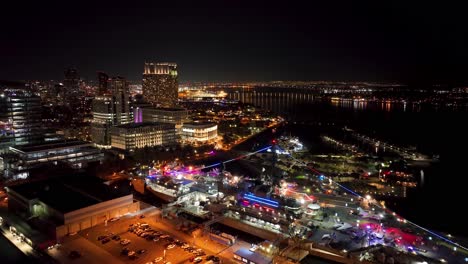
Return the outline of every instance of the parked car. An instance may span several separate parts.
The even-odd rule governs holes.
[[[140,255],[146,252],[146,249],[141,249],[136,252]]]
[[[157,263],[163,260],[163,258],[162,257],[158,257],[154,259],[153,262],[153,263]]]
[[[175,247],[175,244],[170,244],[165,248],[167,249],[171,249]]]
[[[102,240],[101,241],[102,244],[106,244],[106,243],[110,242],[111,239],[108,237],[107,237]]]
[[[122,255],[128,255],[129,251],[130,251],[128,247],[126,247],[122,249],[121,252]]]
[[[131,241],[127,239],[124,239],[120,241],[120,244],[125,246],[126,245],[130,244],[131,242]]]

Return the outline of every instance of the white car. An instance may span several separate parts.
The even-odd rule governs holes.
[[[155,258],[153,261],[153,263],[157,263],[161,261],[162,261],[163,258],[161,257],[157,257],[159,258]]]
[[[125,239],[121,241],[120,244],[125,246],[126,245],[130,244],[132,242],[130,240],[126,239]]]
[[[175,247],[175,244],[171,244],[167,246],[166,249],[171,249]]]

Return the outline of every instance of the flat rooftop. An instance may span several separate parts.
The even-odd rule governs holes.
[[[216,123],[212,122],[188,122],[183,124],[184,127],[192,127],[203,128],[207,128],[212,127],[217,125]]]
[[[272,262],[271,258],[269,258],[263,255],[245,248],[241,248],[234,253],[234,254],[243,258],[245,258],[258,264],[269,264]]]
[[[130,123],[117,126],[115,127],[122,128],[136,128],[143,127],[160,126],[168,126],[175,127],[175,125],[170,123],[152,122],[142,122],[140,123]]]
[[[77,140],[60,140],[58,141],[46,142],[38,144],[34,144],[21,146],[11,147],[12,150],[14,150],[26,153],[33,152],[37,152],[46,150],[51,149],[65,148],[69,147],[84,146],[92,146],[92,144],[88,142]]]
[[[183,111],[187,111],[187,109],[183,108],[167,107],[147,107],[147,109],[150,109],[164,111],[169,111],[174,112],[181,111],[179,112]]]
[[[59,211],[63,214],[77,210],[106,201],[125,196],[131,194],[130,189],[124,186],[117,188],[104,184],[104,181],[95,177],[84,175],[72,175],[47,180],[27,183],[9,187],[8,188],[29,200],[36,199]]]

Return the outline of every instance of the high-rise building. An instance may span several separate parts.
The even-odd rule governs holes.
[[[65,104],[70,105],[74,103],[72,102],[76,102],[77,98],[80,94],[79,79],[78,71],[73,68],[69,68],[64,71],[65,78],[63,82],[63,97],[65,100]]]
[[[131,116],[132,116],[130,109],[129,87],[126,79],[122,77],[114,77],[109,80],[109,86],[114,102],[114,106],[115,120],[114,124],[117,125],[126,124],[132,122]]]
[[[98,89],[97,94],[101,96],[107,93],[108,91],[108,85],[109,77],[106,73],[102,72],[99,72],[97,73],[98,77]]]
[[[93,118],[91,122],[91,140],[99,146],[110,146],[110,136],[109,131],[110,127],[114,124],[115,120],[114,107],[114,101],[112,95],[106,96],[99,96],[94,98],[92,105],[92,112]]]
[[[96,97],[94,98],[92,106],[92,112],[93,118],[91,124],[91,137],[93,142],[99,146],[104,147],[110,147],[111,142],[110,133],[110,128],[113,126],[131,123],[133,114],[130,104],[130,99],[128,86],[128,82],[122,77],[116,77],[109,79],[108,86],[110,94]]]
[[[44,129],[41,123],[41,98],[25,88],[7,88],[0,92],[0,153],[5,153],[10,146],[15,146],[41,142],[44,140]]]
[[[175,106],[177,104],[178,92],[178,81],[177,64],[173,63],[145,63],[144,68],[143,78],[142,85],[143,95],[146,101],[156,106],[171,107]]]

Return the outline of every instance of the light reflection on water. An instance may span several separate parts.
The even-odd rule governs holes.
[[[374,110],[388,112],[394,111],[403,112],[419,112],[423,110],[423,107],[437,111],[441,109],[441,106],[410,102],[403,101],[399,102],[387,100],[383,101],[360,99],[350,99],[323,97],[303,92],[281,92],[263,91],[248,90],[244,91],[234,91],[228,92],[228,99],[237,100],[246,103],[281,114],[292,115],[297,117],[298,111],[304,112],[303,108],[298,109],[298,106],[310,106],[324,104],[338,108],[345,109],[350,109],[358,111],[367,110]],[[468,105],[450,106],[444,108],[444,109],[460,111],[468,111]]]

